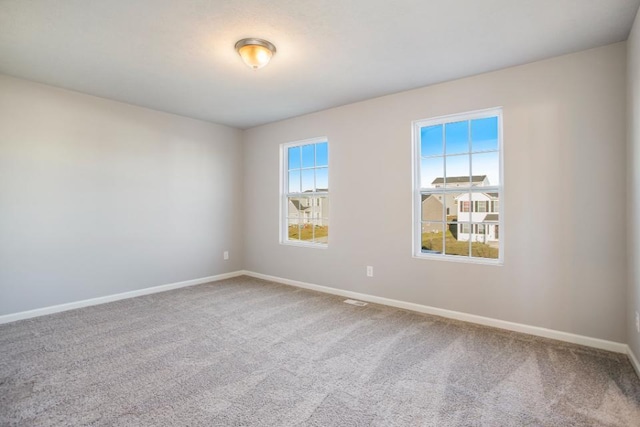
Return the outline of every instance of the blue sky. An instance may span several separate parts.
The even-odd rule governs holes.
[[[288,149],[289,189],[289,193],[312,191],[316,189],[328,189],[328,142],[292,147]]]
[[[430,187],[434,179],[443,176],[445,164],[446,166],[447,176],[487,175],[491,185],[497,185],[499,181],[499,156],[498,152],[484,153],[475,153],[498,149],[498,121],[496,116],[468,121],[456,122],[421,128],[421,187]],[[427,157],[429,156],[445,156],[443,157]]]

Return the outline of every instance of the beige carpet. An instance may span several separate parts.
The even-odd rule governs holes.
[[[640,426],[640,383],[626,356],[375,305],[356,307],[342,303],[342,298],[297,289],[251,278],[243,277],[8,324],[0,326],[0,425],[39,426],[82,425],[301,426],[588,426]]]

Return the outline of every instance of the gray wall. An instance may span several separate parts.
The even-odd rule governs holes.
[[[245,268],[253,271],[312,283],[620,342],[626,342],[625,305],[627,273],[626,225],[626,172],[625,164],[626,148],[626,44],[623,43],[353,104],[251,129],[244,133],[245,205],[262,207],[245,223]],[[411,258],[411,120],[494,107],[504,106],[505,176],[505,261],[502,267]],[[287,246],[278,244],[279,144],[319,136],[328,136],[330,145],[330,242],[327,250]],[[364,266],[372,264],[376,276],[367,279]]]
[[[628,126],[629,132],[628,136],[629,146],[628,164],[629,186],[629,267],[629,279],[627,319],[627,341],[636,357],[640,357],[640,334],[636,331],[635,320],[635,311],[640,312],[640,189],[640,11],[638,11],[634,25],[628,41],[628,97],[629,107]]]
[[[242,268],[242,154],[241,131],[12,78],[0,75],[0,315],[234,271]],[[231,261],[223,262],[222,251],[231,250]]]
[[[640,355],[633,314],[640,305],[640,226],[640,170],[640,122],[639,118],[640,32],[637,22],[629,42],[629,174],[625,170],[625,99],[626,47],[624,43],[362,102],[242,131],[11,78],[0,75],[0,315],[243,269],[323,285],[627,343]],[[498,267],[411,258],[411,120],[503,105],[505,130],[505,266]],[[331,162],[331,239],[327,250],[278,245],[278,144],[326,134],[329,138]],[[628,253],[625,211],[610,206],[627,206],[625,181],[628,177],[632,196],[628,219],[633,231]],[[631,274],[628,304],[625,308],[627,266]],[[365,265],[374,265],[375,277],[365,278]],[[231,261],[222,262],[222,250],[231,250]],[[259,205],[259,211],[244,208]]]

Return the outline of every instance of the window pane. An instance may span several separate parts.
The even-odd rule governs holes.
[[[300,154],[300,148],[299,146],[297,147],[292,147],[288,149],[288,170],[300,168],[300,161],[301,163]]]
[[[328,222],[325,220],[315,220],[313,223],[313,230],[314,242],[319,243],[328,243]]]
[[[452,231],[452,237],[455,238],[456,242],[450,242],[448,253],[453,255],[456,251],[461,255],[469,256],[469,242],[471,235],[471,226],[472,208],[471,193],[461,193],[457,198],[458,213],[457,218],[458,223],[454,234]],[[466,245],[466,249],[462,247]]]
[[[474,176],[486,176],[489,182],[488,185],[500,185],[499,168],[499,152],[494,152],[492,153],[472,154],[472,170]]]
[[[302,170],[301,173],[301,182],[302,180],[301,188],[301,192],[309,192],[314,191],[314,169],[310,169],[306,170]]]
[[[496,217],[496,221],[474,224],[472,226],[472,257],[496,259],[499,257],[499,239],[500,235],[499,225]]]
[[[477,151],[498,150],[498,117],[492,117],[490,118],[472,120],[471,123],[472,151]]]
[[[315,170],[316,182],[316,191],[328,191],[328,168],[319,168]]]
[[[421,211],[421,220],[426,222],[439,221],[443,221],[443,214],[444,210],[443,199],[444,196],[441,194],[422,194]]]
[[[311,205],[310,212],[311,218],[316,220],[329,217],[329,197],[317,197],[310,200]]]
[[[303,241],[312,241],[313,239],[313,222],[310,220],[302,220],[301,224],[300,225],[300,240]]]
[[[440,222],[422,222],[421,225],[422,231],[421,235],[422,249],[423,253],[442,253],[444,223]]]
[[[458,232],[457,236],[456,236],[459,241],[468,241],[470,237],[471,231],[471,227],[470,223],[466,222],[459,222],[458,225]]]
[[[297,219],[289,219],[287,220],[288,226],[288,232],[287,232],[289,241],[290,240],[299,240],[299,234],[300,236],[299,227],[299,220]]]
[[[469,122],[464,120],[463,122],[447,123],[445,126],[445,139],[446,141],[445,146],[446,154],[467,153],[469,152],[469,136],[468,132]]]
[[[451,222],[453,221],[457,221],[459,216],[458,211],[458,199],[462,193],[449,193],[444,196],[445,206],[445,210],[446,220]]]
[[[421,156],[443,155],[443,125],[435,125],[437,126],[424,127],[420,129],[421,133]]]
[[[460,224],[456,223],[448,223],[447,226],[445,242],[445,255],[469,256],[469,248],[468,237],[465,239],[460,233]]]
[[[301,146],[302,150],[302,167],[304,168],[309,167],[313,167],[315,164],[315,144],[311,144],[307,145]]]
[[[300,191],[300,179],[301,173],[300,175],[300,170],[295,170],[297,171],[290,171],[289,173],[288,186],[288,193],[299,193]]]
[[[463,186],[468,187],[470,183],[469,155],[459,155],[455,156],[446,156],[446,186],[449,187]]]
[[[324,142],[325,143],[320,143],[316,144],[316,166],[328,166],[328,143]]]
[[[307,204],[307,198],[299,198],[293,197],[295,198],[288,198],[287,209],[287,217],[294,219],[296,218],[300,218],[304,216],[304,212],[308,209]]]
[[[421,165],[420,169],[421,175],[421,188],[425,188],[442,187],[444,184],[444,157],[434,157],[436,158],[421,159]]]

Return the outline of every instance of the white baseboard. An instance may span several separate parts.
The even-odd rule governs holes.
[[[63,304],[10,314],[0,316],[0,324],[7,323],[90,306],[191,286],[227,279],[244,275],[297,287],[345,297],[369,302],[473,323],[573,343],[614,352],[627,354],[633,367],[640,377],[640,363],[628,345],[621,343],[538,327],[470,314],[371,295],[313,284],[244,270],[158,286]]]
[[[196,279],[151,287],[110,295],[68,303],[46,307],[15,313],[0,316],[0,324],[61,312],[79,308],[102,304],[119,300],[172,290],[185,287],[217,281],[246,274],[242,271],[227,273]]]
[[[627,352],[629,359],[637,374],[639,378],[640,376],[640,363],[639,361],[629,346]]]
[[[365,294],[277,277],[244,270],[243,274],[253,277],[307,289],[388,306],[434,315],[507,330],[548,338],[629,355],[629,348],[626,344],[554,330],[496,319],[455,311]]]

